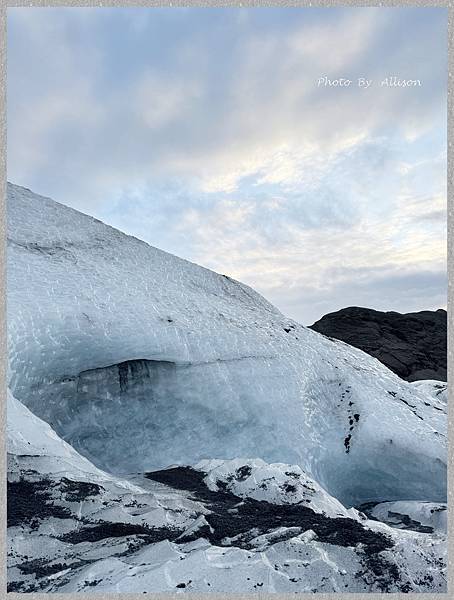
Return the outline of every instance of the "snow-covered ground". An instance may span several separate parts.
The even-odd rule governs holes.
[[[341,342],[331,340],[288,319],[249,287],[156,249],[69,208],[17,186],[8,185],[8,325],[9,367],[8,430],[11,515],[9,569],[10,589],[56,591],[379,591],[445,591],[443,513],[446,497],[446,401],[433,386],[406,383],[373,358]],[[365,514],[350,507],[368,504]],[[43,510],[33,516],[37,500]]]

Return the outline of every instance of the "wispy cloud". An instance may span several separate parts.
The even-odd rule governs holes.
[[[8,66],[8,178],[90,213],[157,246],[253,284],[284,311],[306,323],[346,304],[365,304],[385,309],[408,310],[444,305],[446,177],[446,9],[382,8],[339,9],[9,9]],[[326,88],[315,85],[319,76],[380,79],[393,75],[422,80],[421,88]]]

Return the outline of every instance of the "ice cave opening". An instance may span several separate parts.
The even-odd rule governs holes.
[[[31,386],[24,392],[26,405],[41,418],[48,422],[55,431],[78,451],[104,470],[115,473],[134,471],[157,464],[156,457],[150,457],[153,447],[168,448],[170,457],[175,439],[169,432],[177,433],[179,420],[177,406],[181,398],[181,390],[177,390],[176,381],[177,365],[173,362],[162,360],[133,359],[110,365],[82,371],[76,376],[70,375],[47,380]]]
[[[136,358],[81,371],[76,375],[57,373],[45,378],[23,368],[20,372],[21,387],[13,390],[32,412],[47,422],[61,437],[98,467],[113,474],[125,476],[162,469],[174,465],[193,465],[204,459],[260,458],[270,463],[282,463],[298,465],[345,505],[352,506],[375,500],[411,500],[444,501],[446,497],[446,464],[437,455],[411,443],[411,431],[392,429],[399,423],[393,416],[390,429],[381,433],[379,419],[358,408],[361,398],[332,378],[318,383],[317,389],[305,385],[303,398],[290,384],[282,385],[282,370],[268,369],[254,357],[246,357],[240,361],[218,360],[188,363],[168,356],[156,359]],[[320,410],[308,419],[304,410],[314,400],[318,409],[324,400],[329,406],[338,393],[341,405],[343,394],[359,411],[349,430],[352,443],[348,453],[344,443],[345,427],[342,415],[330,410]],[[413,416],[410,409],[392,396],[397,408]],[[251,385],[250,374],[254,368],[258,376]],[[364,397],[368,389],[357,388]],[[439,435],[433,432],[434,441],[439,442]],[[319,393],[325,384],[326,395]],[[103,365],[98,355],[97,365]]]

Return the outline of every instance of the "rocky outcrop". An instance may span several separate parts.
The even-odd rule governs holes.
[[[382,312],[362,307],[350,307],[326,315],[312,325],[312,329],[327,336],[343,341],[375,357],[402,378],[408,381],[424,380],[429,379],[443,381],[447,381],[447,313],[444,309],[403,314],[396,312]]]

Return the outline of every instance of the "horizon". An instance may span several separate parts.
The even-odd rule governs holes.
[[[415,311],[400,312],[395,310],[379,311],[369,306],[351,305],[347,305],[323,315],[322,315],[312,323],[299,323],[307,327],[310,327],[325,316],[331,314],[345,310],[352,309],[357,309],[387,313],[392,313],[404,316],[410,314],[416,314],[422,312],[433,312],[442,311],[447,312],[446,307],[442,307],[431,309],[422,309]],[[207,267],[183,257],[170,253],[160,248],[155,247],[147,241],[130,234],[99,219],[105,226],[112,227],[123,234],[136,239],[139,241],[166,253],[171,254],[182,260],[185,260],[203,268],[213,271]],[[10,185],[24,189],[35,195],[57,203],[67,208],[73,209],[90,218],[97,218],[80,210],[62,203],[55,199],[41,194],[37,194],[31,189],[7,180],[7,185]],[[215,271],[218,275],[225,276],[222,272]],[[244,285],[246,282],[237,280]],[[289,317],[289,315],[284,314],[284,316]],[[267,301],[269,299],[264,296]]]
[[[308,325],[328,313],[351,306],[404,313],[447,308],[446,243],[446,119],[446,8],[260,8],[173,9],[133,8],[26,8],[8,8],[8,180],[80,211],[160,249],[240,281],[254,288],[286,315]],[[392,76],[421,81],[421,86],[395,87],[381,86],[379,81]],[[346,77],[353,83],[347,87],[316,84],[324,76],[333,81]],[[374,82],[365,89],[356,84],[358,77]]]

